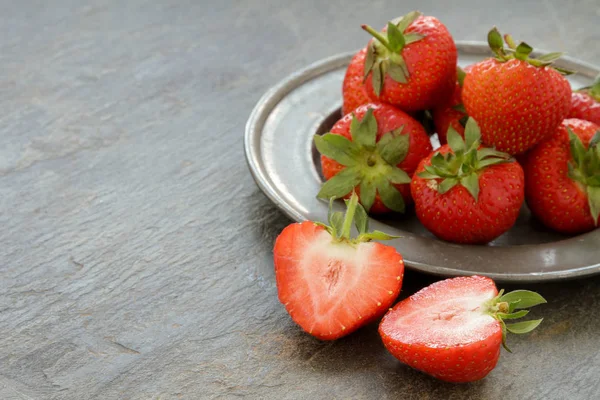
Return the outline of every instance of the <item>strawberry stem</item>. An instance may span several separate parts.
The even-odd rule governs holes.
[[[363,24],[361,28],[366,31],[370,34],[389,50],[392,52],[394,51],[391,47],[388,41],[382,34],[371,27],[369,25]]]
[[[350,239],[351,228],[354,220],[354,217],[358,203],[358,197],[355,192],[353,192],[349,202],[347,204],[347,208],[341,231],[340,238]]]

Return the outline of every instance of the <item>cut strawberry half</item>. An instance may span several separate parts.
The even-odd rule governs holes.
[[[397,358],[404,363],[439,379],[451,382],[467,382],[482,379],[496,366],[500,353],[500,344],[505,344],[506,332],[519,333],[527,333],[534,329],[541,323],[542,319],[506,324],[505,320],[521,318],[529,312],[523,309],[547,302],[537,293],[524,290],[519,290],[505,294],[498,292],[492,279],[478,276],[448,279],[434,283],[399,303],[385,315],[380,325],[379,332],[387,349]]]
[[[274,262],[279,299],[295,322],[305,331],[321,340],[332,340],[346,335],[379,317],[389,308],[398,295],[402,284],[404,265],[402,257],[393,247],[370,241],[374,239],[385,240],[394,237],[378,231],[368,232],[368,216],[358,201],[358,196],[354,193],[350,200],[346,201],[348,208],[345,216],[340,212],[329,212],[329,225],[309,221],[288,225],[277,238],[274,249]],[[353,220],[359,233],[354,239],[349,236]]]

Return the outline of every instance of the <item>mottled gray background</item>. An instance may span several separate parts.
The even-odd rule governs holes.
[[[356,49],[368,39],[359,24],[382,25],[386,20],[416,8],[442,18],[456,39],[481,40],[493,23],[538,47],[565,51],[590,63],[600,64],[600,3],[596,1],[357,1],[352,5],[344,1],[154,1],[0,0],[0,399],[197,399],[202,398],[311,399],[587,399],[600,397],[600,320],[594,317],[600,304],[600,278],[535,286],[551,303],[534,311],[547,319],[534,334],[510,339],[515,354],[504,353],[498,367],[484,381],[466,385],[443,384],[402,366],[385,352],[373,325],[334,343],[320,343],[296,329],[278,302],[273,278],[271,248],[275,236],[289,221],[259,192],[246,168],[242,147],[244,124],[255,103],[267,88],[298,68],[338,52]],[[409,272],[403,292],[403,297],[434,280],[430,277]]]

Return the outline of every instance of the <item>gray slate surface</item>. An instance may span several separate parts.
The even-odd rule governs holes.
[[[384,351],[373,325],[334,343],[323,343],[306,336],[295,327],[276,298],[271,253],[273,239],[289,221],[257,190],[246,168],[242,147],[243,126],[255,102],[268,87],[298,68],[337,52],[355,49],[367,40],[358,24],[382,25],[386,20],[416,8],[442,18],[457,39],[481,40],[493,24],[542,48],[562,50],[591,63],[600,64],[600,3],[596,0],[566,2],[557,0],[497,2],[469,1],[362,1],[350,6],[344,1],[132,1],[0,1],[0,290],[0,399],[210,399],[215,398],[306,399],[587,399],[600,397],[600,319],[595,318],[600,301],[600,278],[534,286],[552,302],[535,312],[547,318],[535,334],[510,339],[515,354],[504,353],[497,369],[484,381],[466,385],[443,384],[402,366]],[[408,272],[403,297],[435,279]]]

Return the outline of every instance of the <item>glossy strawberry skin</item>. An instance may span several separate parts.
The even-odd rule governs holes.
[[[590,212],[587,196],[582,186],[568,176],[568,163],[572,158],[570,148],[567,126],[580,138],[583,144],[587,147],[591,138],[600,127],[588,121],[576,119],[566,119],[557,130],[556,135],[541,143],[529,152],[523,165],[525,171],[527,204],[533,214],[547,226],[552,229],[565,234],[576,234],[586,232],[595,228],[594,222]]]
[[[406,29],[405,33],[417,33],[425,35],[424,39],[408,45],[401,51],[408,69],[409,77],[407,84],[398,83],[388,76],[384,77],[384,85],[379,97],[375,94],[372,83],[372,72],[368,76],[366,81],[367,93],[370,98],[394,105],[406,112],[411,112],[433,108],[451,96],[456,78],[457,52],[455,44],[451,35],[443,24],[436,17],[426,16],[420,16]]]
[[[513,59],[503,63],[490,58],[474,65],[464,81],[462,97],[467,113],[479,123],[483,143],[498,150],[515,155],[526,151],[541,141],[553,134],[558,126],[568,113],[571,107],[571,90],[568,81],[555,70],[549,67],[536,67],[524,61]]]
[[[380,317],[387,311],[400,292],[404,270],[403,258],[393,247],[374,242],[352,244],[344,243],[332,243],[331,235],[323,228],[310,221],[292,224],[285,228],[275,241],[274,252],[275,272],[279,299],[293,320],[306,332],[322,340],[333,340],[348,334]]]
[[[377,142],[384,134],[404,125],[402,133],[410,133],[409,152],[403,161],[397,165],[411,177],[420,160],[428,155],[432,150],[431,142],[427,134],[419,122],[402,111],[390,105],[384,104],[369,103],[359,107],[354,112],[357,118],[362,119],[370,107],[374,109],[373,113],[378,123]],[[322,155],[321,164],[323,175],[327,181],[346,167],[331,159]],[[330,133],[344,136],[352,141],[350,126],[352,119],[352,114],[347,114],[331,128]],[[378,193],[369,212],[373,214],[385,213],[390,211],[382,202]],[[402,195],[406,204],[412,203],[409,184],[394,185]],[[358,185],[355,190],[360,197],[360,191]]]
[[[575,118],[585,120],[600,125],[600,103],[590,95],[584,92],[573,92],[571,99],[571,108],[567,118]]]
[[[364,63],[367,49],[363,48],[354,55],[347,69],[343,82],[342,90],[343,100],[342,113],[345,115],[351,112],[360,106],[371,102],[370,98],[368,97],[365,85],[363,81],[364,75]]]
[[[461,314],[461,303],[453,303],[453,296],[472,296],[483,300],[493,298],[498,292],[494,282],[489,278],[474,276],[455,278],[437,282],[400,302],[386,314],[380,324],[379,331],[386,349],[399,360],[409,366],[445,381],[457,383],[474,381],[484,378],[496,365],[501,351],[502,335],[500,323],[490,316],[480,315],[473,321]],[[461,332],[457,335],[448,334],[450,328]],[[473,304],[473,308],[483,304]],[[411,315],[417,316],[411,321]]]
[[[466,244],[483,244],[491,241],[507,231],[513,226],[517,218],[524,199],[524,175],[521,166],[516,162],[510,162],[487,167],[479,176],[479,198],[477,202],[463,186],[457,185],[444,194],[440,194],[431,182],[418,176],[418,173],[424,171],[424,165],[431,165],[433,153],[421,161],[413,177],[411,184],[411,192],[414,200],[417,217],[426,228],[438,237],[447,241]],[[451,151],[448,145],[444,145],[438,151],[443,154]],[[436,179],[438,183],[442,180]]]

